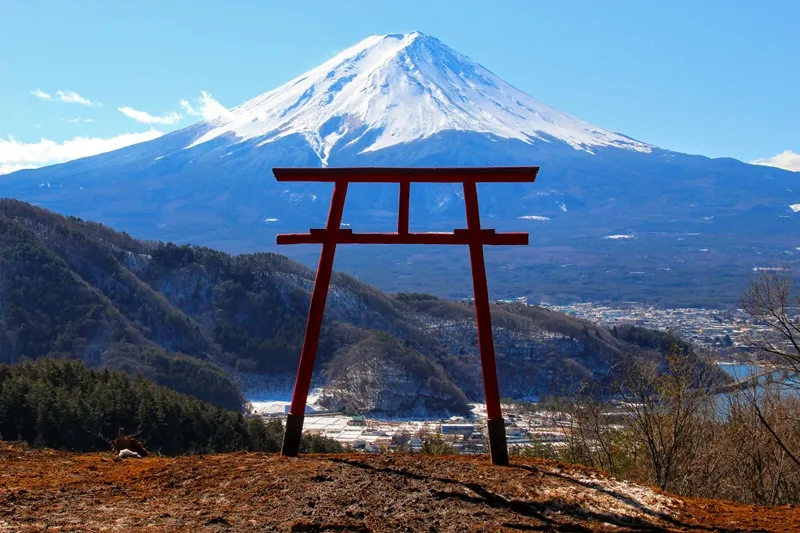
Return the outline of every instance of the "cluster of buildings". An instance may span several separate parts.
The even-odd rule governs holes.
[[[304,433],[325,436],[353,449],[375,453],[394,451],[421,451],[426,440],[435,439],[443,441],[460,454],[487,453],[489,446],[484,404],[473,404],[473,417],[455,417],[439,420],[374,419],[361,416],[350,416],[337,413],[307,412],[304,421]],[[503,406],[506,423],[506,435],[509,448],[531,446],[538,442],[558,446],[566,440],[572,422],[568,414],[553,412],[520,412],[513,406]],[[264,416],[281,416],[277,413]]]
[[[687,341],[700,345],[717,347],[723,350],[730,349],[742,350],[746,348],[745,340],[754,326],[742,310],[724,310],[693,308],[663,308],[637,303],[602,304],[586,303],[577,303],[566,305],[553,305],[541,303],[540,306],[610,327],[622,325],[634,325],[662,331],[671,331]]]

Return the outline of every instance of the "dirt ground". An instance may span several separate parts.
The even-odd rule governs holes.
[[[710,531],[733,532],[766,531],[800,531],[800,506],[764,508],[716,501],[690,500],[665,495],[648,488],[614,480],[590,469],[546,461],[513,458],[511,467],[492,467],[487,457],[396,455],[312,455],[291,459],[269,454],[238,453],[217,455],[115,460],[108,454],[83,454],[27,449],[0,443],[0,531],[359,531],[618,531]]]

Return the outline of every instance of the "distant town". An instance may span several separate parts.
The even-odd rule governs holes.
[[[433,437],[442,439],[456,452],[464,454],[484,453],[488,451],[487,423],[485,404],[473,403],[471,417],[454,416],[448,419],[433,419],[423,420],[374,418],[321,411],[315,411],[312,406],[307,410],[304,425],[304,433],[325,436],[355,450],[377,453],[396,450],[420,451],[425,440]],[[545,443],[555,447],[563,446],[569,435],[574,422],[569,414],[532,409],[533,404],[510,404],[503,405],[508,445],[510,449],[528,447],[538,443]],[[280,412],[275,412],[279,402],[267,403],[251,402],[253,413],[268,418],[276,417],[283,418],[288,407],[288,401]]]
[[[742,310],[728,310],[693,308],[661,308],[640,303],[629,302],[616,304],[577,303],[566,305],[537,304],[542,307],[567,314],[609,327],[624,325],[633,325],[661,331],[670,331],[687,341],[699,345],[719,348],[723,355],[730,352],[747,350],[745,339],[755,327]]]

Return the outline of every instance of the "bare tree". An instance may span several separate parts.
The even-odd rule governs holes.
[[[625,453],[620,453],[620,448],[626,447],[628,432],[614,424],[608,414],[614,407],[598,395],[587,393],[578,395],[576,399],[568,398],[556,399],[551,400],[549,408],[566,415],[566,423],[558,426],[564,436],[564,447],[559,450],[561,459],[573,463],[583,464],[606,471],[613,475],[620,474],[620,460],[627,457]]]
[[[768,367],[765,379],[774,380],[783,376],[781,387],[800,389],[800,294],[795,287],[792,271],[785,269],[761,270],[750,283],[741,300],[742,309],[749,315],[753,322],[748,343],[762,363],[774,363],[777,368]],[[760,422],[785,454],[796,466],[800,468],[800,457],[797,450],[792,450],[779,430],[779,426],[784,426],[788,419],[795,430],[797,421],[787,414],[780,420],[769,420],[775,418],[764,412],[771,409],[758,393],[758,387],[754,386],[749,399]]]
[[[675,344],[667,354],[654,358],[632,357],[622,371],[617,390],[639,441],[644,445],[650,464],[654,482],[662,489],[671,489],[675,482],[674,477],[678,471],[688,471],[682,465],[692,460],[692,444],[701,427],[701,410],[710,407],[708,390],[714,383],[715,377],[709,365],[705,364],[693,353]]]
[[[741,300],[741,306],[754,322],[748,341],[749,345],[758,353],[781,365],[783,370],[790,369],[794,376],[800,376],[800,294],[795,287],[791,270],[763,270],[751,281]]]

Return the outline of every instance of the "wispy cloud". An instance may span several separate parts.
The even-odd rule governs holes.
[[[162,116],[155,116],[143,111],[138,111],[126,106],[122,107],[117,107],[118,111],[140,123],[147,124],[158,124],[171,125],[176,123],[183,119],[183,117],[180,113],[174,112],[167,113]]]
[[[43,138],[37,142],[31,143],[25,143],[9,135],[7,139],[0,138],[0,175],[28,168],[34,168],[68,161],[107,152],[156,138],[164,134],[160,131],[152,129],[144,132],[125,133],[109,138],[78,137],[62,142],[58,142]]]
[[[83,97],[77,93],[72,91],[63,91],[59,90],[56,94],[59,100],[69,103],[76,103],[89,106],[99,106],[100,104]]]
[[[76,117],[76,118],[69,119],[65,119],[61,118],[60,121],[65,122],[72,124],[86,124],[93,123],[95,119],[89,118]]]
[[[180,101],[180,105],[183,110],[189,115],[194,116],[198,116],[199,114],[193,107],[189,101],[184,99],[183,99],[181,100]]]
[[[232,113],[225,107],[212,97],[210,93],[206,91],[201,91],[201,97],[195,100],[194,106],[187,100],[184,99],[180,101],[180,105],[188,115],[199,116],[208,121],[214,120],[218,118],[231,117]]]
[[[103,104],[88,99],[73,91],[66,91],[58,90],[54,96],[37,88],[29,92],[38,98],[49,100],[56,100],[68,103],[76,103],[92,107],[99,107]]]
[[[794,152],[790,150],[786,150],[772,157],[757,159],[749,162],[753,164],[775,167],[792,171],[800,171],[800,154]]]

